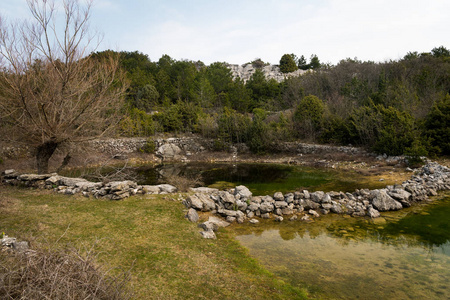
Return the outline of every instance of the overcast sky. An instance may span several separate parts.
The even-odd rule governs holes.
[[[164,53],[176,59],[200,60],[207,64],[217,61],[223,61],[235,64],[241,64],[260,58],[264,61],[277,65],[283,53],[291,53],[308,58],[313,54],[317,54],[321,62],[329,62],[335,64],[340,60],[348,57],[363,60],[381,61],[402,58],[408,51],[429,52],[433,47],[444,46],[450,49],[450,0],[285,0],[108,0],[95,0],[91,21],[92,27],[104,33],[104,39],[100,50],[109,49],[121,51],[139,51],[148,55],[152,61],[157,61]],[[0,0],[0,12],[9,19],[20,18],[27,14],[26,0]]]

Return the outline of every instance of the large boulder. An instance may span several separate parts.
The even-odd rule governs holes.
[[[251,199],[252,196],[252,192],[245,186],[241,185],[235,188],[234,193],[235,197],[238,199],[244,200]]]
[[[169,184],[162,184],[158,185],[158,186],[160,190],[160,193],[166,194],[167,193],[173,193],[177,192],[177,188],[176,187]]]
[[[182,151],[177,145],[173,144],[164,144],[157,149],[156,154],[156,155],[164,160],[168,160],[177,159],[180,157],[181,157]]]
[[[399,210],[403,207],[401,203],[395,200],[391,197],[388,194],[386,189],[379,189],[375,190],[371,190],[369,198],[370,196],[371,203],[376,210],[380,211]]]
[[[77,183],[84,182],[88,182],[86,179],[80,178],[61,177],[60,177],[59,180],[59,184],[62,185],[71,187],[75,187]]]

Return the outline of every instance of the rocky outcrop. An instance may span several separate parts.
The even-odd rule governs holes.
[[[300,69],[290,73],[281,73],[279,66],[275,65],[268,65],[260,67],[256,67],[251,64],[239,65],[234,64],[228,66],[231,71],[232,75],[235,79],[239,78],[245,82],[251,78],[251,77],[258,69],[262,71],[265,76],[267,80],[273,79],[277,81],[277,82],[281,82],[290,77],[296,77],[308,72]]]

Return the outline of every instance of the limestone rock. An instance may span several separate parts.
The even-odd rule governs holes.
[[[242,186],[237,186],[234,191],[234,194],[237,199],[247,200],[252,198],[252,193],[246,186],[240,185]]]
[[[210,194],[214,193],[219,192],[219,190],[215,188],[203,187],[198,187],[196,188],[190,188],[189,190],[196,193],[205,193]]]
[[[309,214],[317,218],[317,217],[321,217],[320,216],[315,210],[310,209],[308,212]]]
[[[259,208],[262,214],[268,213],[273,211],[274,209],[274,205],[270,203],[266,202],[263,202],[260,206],[260,208]]]
[[[378,218],[382,215],[377,210],[372,207],[369,207],[367,211],[367,215],[371,218]]]
[[[145,194],[159,194],[160,192],[160,188],[158,186],[154,185],[143,185],[142,188],[142,192]]]
[[[281,216],[275,216],[275,221],[280,222],[281,222],[285,219]]]
[[[156,152],[156,155],[164,160],[167,160],[176,159],[180,157],[182,153],[182,151],[177,145],[168,143],[170,144],[165,144],[159,147]]]
[[[85,179],[81,178],[77,178],[63,177],[61,176],[59,179],[59,184],[62,185],[70,187],[72,187],[76,186],[77,183],[84,182],[89,182]]]
[[[192,208],[190,208],[187,213],[186,216],[186,217],[189,221],[194,223],[198,222],[199,218],[199,216],[196,210]]]
[[[211,216],[210,216],[208,220],[209,222],[213,222],[214,223],[219,227],[226,227],[230,225],[231,224],[217,217]]]
[[[282,193],[281,192],[277,192],[273,195],[273,199],[276,201],[284,201],[284,197]]]
[[[177,188],[175,186],[168,184],[162,184],[158,185],[158,186],[160,190],[160,193],[173,193],[177,192]]]
[[[214,232],[215,231],[209,230],[208,231],[204,231],[200,232],[200,233],[204,239],[215,239],[217,238]]]
[[[206,231],[217,231],[219,227],[216,223],[210,221],[206,221],[198,225],[198,226]]]
[[[402,209],[402,204],[399,202],[395,200],[387,194],[387,190],[385,189],[380,189],[378,190],[372,190],[370,193],[370,197],[373,207],[379,211],[383,211],[396,210]]]

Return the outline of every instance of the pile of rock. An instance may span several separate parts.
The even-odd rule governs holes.
[[[47,189],[53,189],[59,193],[71,195],[80,193],[87,197],[91,196],[97,198],[103,197],[113,200],[119,200],[137,194],[160,194],[175,193],[178,189],[170,184],[150,185],[139,185],[133,181],[114,181],[105,183],[101,182],[92,182],[82,178],[73,178],[61,176],[55,173],[49,174],[19,174],[13,170],[7,170],[3,172],[3,182],[9,184],[13,185],[33,187]]]
[[[283,216],[290,216],[290,220],[296,220],[301,215],[300,219],[306,221],[313,217],[318,217],[322,214],[334,213],[339,214],[347,214],[353,216],[368,216],[372,218],[380,217],[380,212],[396,210],[411,206],[412,203],[425,200],[430,196],[436,196],[438,191],[450,189],[450,169],[435,163],[429,163],[421,169],[419,173],[400,185],[390,186],[383,189],[370,190],[366,189],[357,190],[353,193],[335,192],[326,193],[322,191],[310,192],[306,190],[285,194],[278,192],[271,196],[253,196],[247,187],[239,186],[228,191],[222,191],[211,189],[192,189],[195,193],[183,201],[184,205],[190,209],[188,214],[193,215],[195,211],[211,212],[224,217],[228,223],[236,222],[242,223],[248,220],[252,223],[256,223],[255,216],[265,219],[273,218],[277,221],[283,221]],[[196,223],[199,217],[193,218],[187,218]]]
[[[21,253],[26,253],[30,251],[29,247],[29,243],[26,241],[18,241],[16,238],[12,237],[7,237],[9,236],[3,234],[1,239],[0,240],[1,251],[13,251]]]

